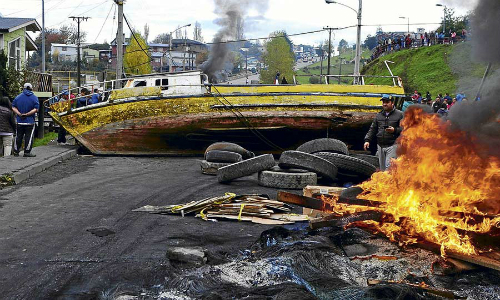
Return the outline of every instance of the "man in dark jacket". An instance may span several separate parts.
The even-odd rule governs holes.
[[[35,124],[35,115],[38,111],[39,107],[39,101],[32,91],[32,85],[25,82],[23,92],[15,98],[12,104],[14,113],[17,115],[16,140],[14,147],[14,156],[18,156],[19,154],[23,139],[25,140],[24,151],[24,157],[35,157],[36,155],[32,154],[31,151],[34,138]]]
[[[365,138],[364,149],[367,150],[375,137],[377,138],[377,152],[379,160],[380,168],[383,171],[389,168],[391,158],[396,158],[396,154],[397,144],[394,143],[401,133],[402,129],[400,122],[403,118],[403,113],[395,108],[393,99],[388,95],[384,95],[381,99],[383,103],[383,110],[376,115]]]

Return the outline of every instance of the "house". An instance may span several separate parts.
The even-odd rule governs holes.
[[[51,43],[51,49],[50,53],[53,59],[57,59],[60,61],[76,61],[77,57],[77,45],[73,44],[65,44]],[[80,59],[86,59],[91,60],[98,57],[98,51],[86,48],[83,48],[90,44],[87,43],[81,43],[80,48]]]
[[[34,41],[27,33],[28,31],[35,32],[41,31],[41,27],[34,18],[8,18],[0,17],[0,50],[3,50],[8,59],[8,66],[14,66],[15,69],[20,70],[25,65],[27,58],[27,51],[36,51],[37,47]]]
[[[172,60],[172,71],[174,72],[184,70],[193,70],[197,68],[196,61],[197,56],[208,49],[207,45],[198,41],[187,39],[172,39],[172,49],[170,49],[170,44],[148,43],[148,53],[151,59],[151,63],[153,70],[163,72],[168,71],[171,60]],[[116,68],[116,42],[114,39],[111,43],[111,67]],[[124,50],[123,52],[126,53],[126,49],[129,43],[128,37],[123,44]]]

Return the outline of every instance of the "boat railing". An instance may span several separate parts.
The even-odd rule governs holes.
[[[365,85],[365,78],[376,79],[392,79],[393,85],[394,86],[402,87],[402,82],[400,76],[393,76],[371,75],[346,75],[332,74],[328,75],[324,74],[302,74],[298,75],[295,75],[295,77],[320,77],[320,83],[328,84],[329,78],[334,78],[340,81],[343,78],[347,78],[352,79],[353,82],[359,82],[359,85]]]
[[[50,98],[44,101],[44,105],[47,107],[61,100],[63,95],[68,95],[68,99],[63,100],[74,100],[78,99],[82,97],[90,97],[96,94],[102,96],[106,99],[108,99],[112,92],[116,90],[123,89],[122,84],[117,84],[134,78],[123,78],[125,79],[112,80],[100,82],[97,84],[78,87],[68,89],[62,92],[57,94]],[[210,92],[209,85],[208,83],[202,83],[198,84],[177,84],[165,85],[157,86],[166,90],[170,88],[179,87],[200,87],[205,88],[207,92]],[[92,92],[85,95],[84,96],[79,94],[83,88],[87,88],[87,89]],[[98,85],[100,91],[96,93],[94,90]],[[72,93],[75,98],[71,98]]]

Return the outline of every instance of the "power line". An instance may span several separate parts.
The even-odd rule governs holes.
[[[112,4],[109,11],[107,16],[106,17],[105,21],[104,21],[102,26],[94,41],[95,44],[100,34],[103,29],[110,14],[112,9],[113,9],[114,5],[114,3],[112,3]]]
[[[109,1],[107,1],[107,0],[98,4],[94,7],[80,14],[77,15],[80,16],[100,6]]]

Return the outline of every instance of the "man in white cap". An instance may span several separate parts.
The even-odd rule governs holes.
[[[396,153],[397,147],[396,140],[400,135],[403,129],[399,122],[403,119],[403,113],[395,108],[394,104],[394,100],[390,95],[384,94],[381,99],[383,108],[375,117],[368,132],[365,137],[364,149],[368,150],[371,141],[373,141],[376,137],[377,143],[377,152],[379,160],[380,170],[384,171],[388,169],[392,158],[396,159]]]
[[[23,92],[15,98],[12,104],[14,113],[17,115],[16,140],[14,147],[14,156],[18,156],[21,148],[23,139],[25,140],[24,151],[24,157],[35,157],[36,155],[32,154],[31,151],[34,138],[35,124],[35,115],[38,111],[39,107],[39,103],[38,99],[34,94],[32,90],[32,85],[25,82]]]

